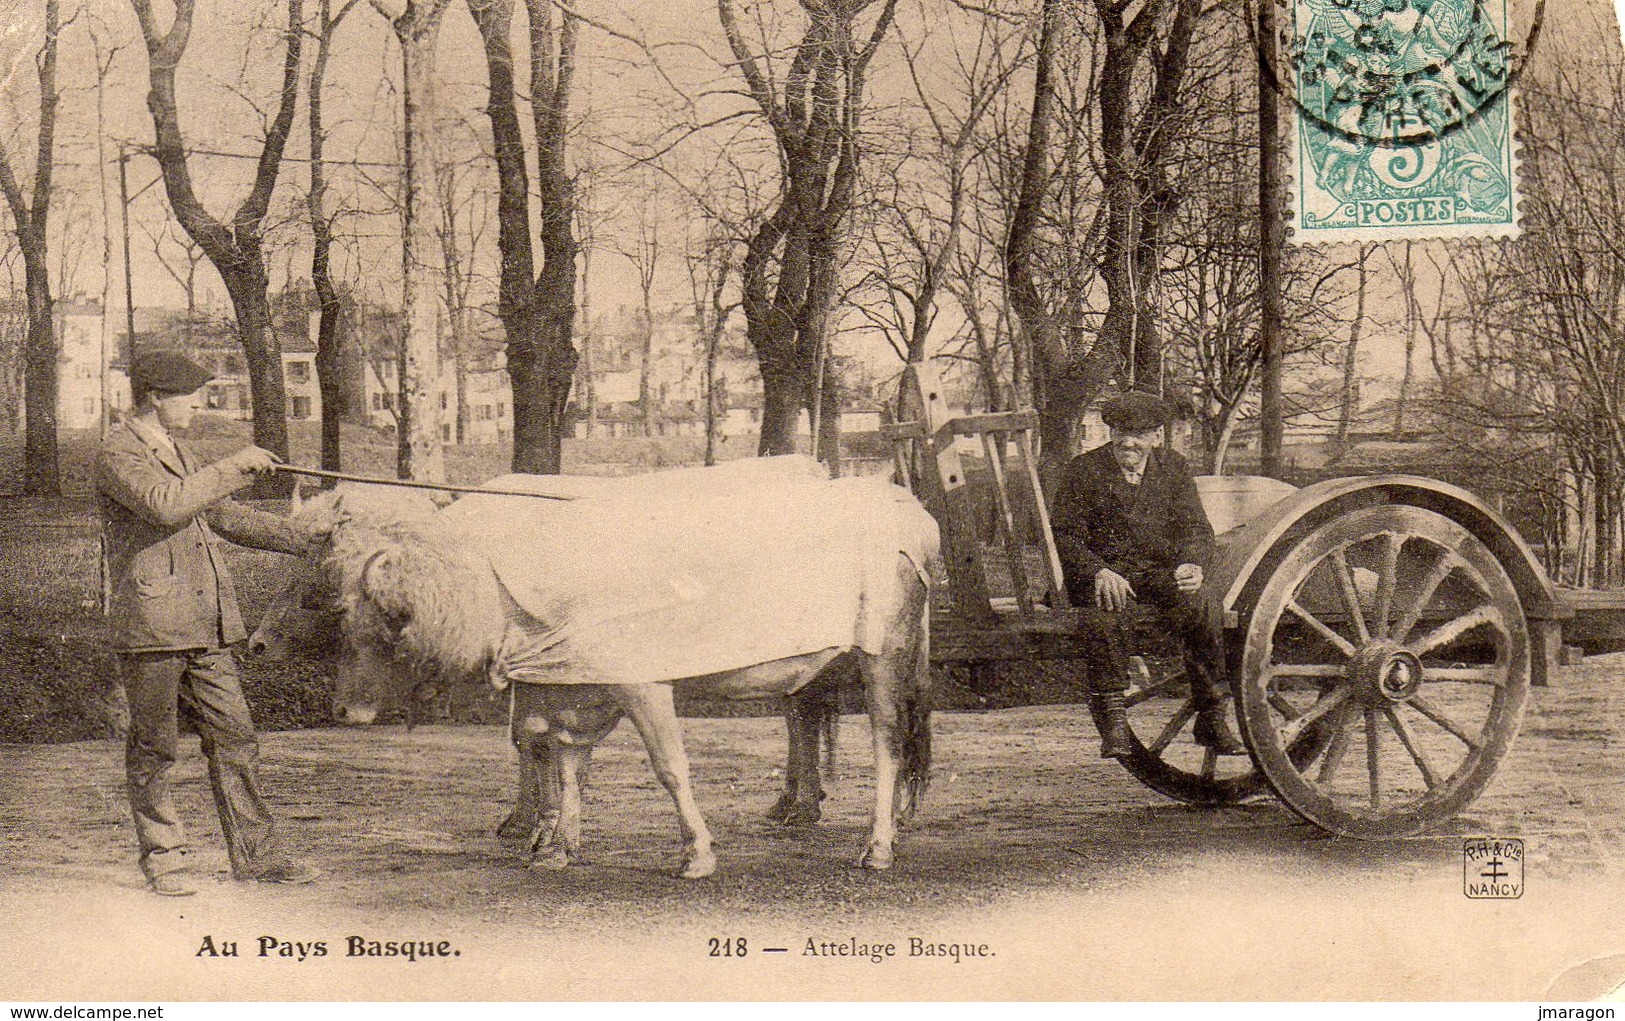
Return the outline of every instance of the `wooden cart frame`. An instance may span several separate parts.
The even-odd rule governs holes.
[[[1546,685],[1555,672],[1568,626],[1572,637],[1625,638],[1625,595],[1557,592],[1529,547],[1497,512],[1463,489],[1414,475],[1335,479],[1298,489],[1270,480],[1242,481],[1221,501],[1206,479],[1204,503],[1227,503],[1216,559],[1205,582],[1222,593],[1235,718],[1250,755],[1218,756],[1190,740],[1195,706],[1179,672],[1145,670],[1126,696],[1138,746],[1124,766],[1162,794],[1195,803],[1235,803],[1272,792],[1298,815],[1335,834],[1372,839],[1417,833],[1462,811],[1487,785],[1517,732],[1531,685]],[[953,416],[933,368],[915,364],[904,372],[901,421],[883,430],[894,446],[897,472],[941,524],[947,586],[932,599],[932,662],[985,668],[1003,661],[1066,660],[1083,695],[1088,666],[1066,590],[1035,457],[1034,411]]]

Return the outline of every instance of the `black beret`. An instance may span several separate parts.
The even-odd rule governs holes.
[[[1111,429],[1125,433],[1140,433],[1159,428],[1165,425],[1169,418],[1169,409],[1160,399],[1151,394],[1139,391],[1131,391],[1109,401],[1101,408],[1102,420]]]
[[[212,373],[196,364],[180,353],[171,351],[155,351],[140,353],[133,359],[129,375],[132,387],[170,394],[186,394],[194,392],[213,379]]]

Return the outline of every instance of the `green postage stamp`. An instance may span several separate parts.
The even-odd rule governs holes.
[[[1283,53],[1292,71],[1283,85],[1294,101],[1294,189],[1291,220],[1293,244],[1321,244],[1414,238],[1503,238],[1517,235],[1518,187],[1511,84],[1515,76],[1511,48],[1510,0],[1291,0],[1292,18]]]

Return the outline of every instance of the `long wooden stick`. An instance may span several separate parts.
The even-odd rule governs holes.
[[[575,500],[574,496],[533,492],[494,489],[471,486],[363,476],[284,464],[274,464],[272,470],[288,473],[332,480],[401,487],[444,491],[468,494],[497,495],[527,497],[567,502]]]

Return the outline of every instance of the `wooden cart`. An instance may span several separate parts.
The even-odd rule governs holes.
[[[1195,706],[1180,671],[1146,668],[1126,697],[1138,748],[1122,764],[1150,787],[1173,798],[1199,803],[1233,803],[1272,792],[1295,812],[1331,833],[1374,839],[1416,833],[1463,810],[1486,786],[1517,733],[1531,685],[1547,684],[1563,646],[1565,622],[1577,635],[1625,637],[1625,599],[1618,594],[1556,592],[1530,548],[1498,513],[1463,489],[1416,476],[1381,475],[1328,481],[1298,489],[1266,479],[1198,479],[1221,549],[1205,580],[1222,594],[1237,725],[1251,755],[1219,757],[1190,739]],[[904,374],[904,420],[886,428],[902,478],[939,519],[948,585],[933,599],[932,658],[937,664],[968,664],[976,671],[1010,660],[1063,660],[1082,694],[1088,689],[1076,613],[1068,603],[1034,454],[1035,413],[1028,411],[955,417],[947,412],[940,383],[928,365]],[[1160,665],[1154,640],[1141,661]]]

